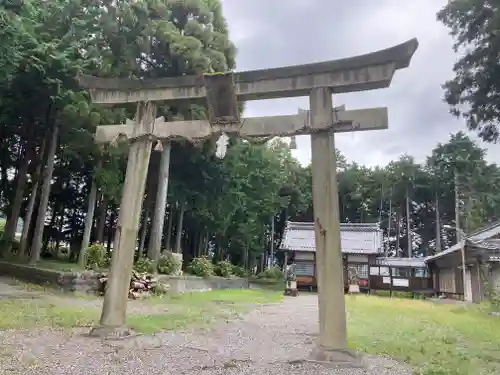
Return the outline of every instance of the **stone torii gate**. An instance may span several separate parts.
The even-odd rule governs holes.
[[[123,125],[99,126],[96,135],[97,142],[108,142],[121,135],[127,137],[131,144],[121,202],[116,241],[100,323],[105,332],[125,325],[128,285],[132,271],[135,246],[149,160],[154,140],[168,141],[181,138],[193,141],[212,137],[224,133],[253,137],[311,134],[314,219],[315,223],[320,335],[317,348],[312,355],[315,360],[351,363],[354,357],[348,352],[343,279],[343,268],[340,247],[340,230],[334,137],[334,132],[380,129],[387,128],[387,110],[383,108],[347,111],[341,107],[334,110],[332,104],[332,94],[383,88],[388,87],[396,70],[406,68],[418,46],[417,40],[413,39],[394,47],[368,54],[344,59],[297,66],[224,74],[219,79],[213,76],[187,76],[168,78],[136,80],[128,79],[113,79],[85,76],[79,78],[81,86],[89,89],[92,99],[95,103],[110,104],[138,102],[135,120]],[[236,98],[244,101],[309,95],[310,111],[299,111],[298,115],[239,119]],[[155,119],[155,101],[193,101],[207,100],[211,121],[184,121],[166,122],[161,118]],[[228,77],[234,82],[228,93],[228,84],[222,91],[214,90],[213,79],[222,81]]]

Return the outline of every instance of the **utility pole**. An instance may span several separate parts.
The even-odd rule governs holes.
[[[388,225],[388,245],[386,248],[385,256],[387,257],[389,253],[390,247],[391,230],[392,218],[392,186],[390,190],[389,205]]]
[[[411,232],[410,213],[409,194],[409,190],[407,186],[406,191],[406,211],[407,231],[407,237],[408,257],[412,259],[412,241]]]
[[[399,205],[396,211],[396,257],[398,257],[400,250],[400,241],[401,223],[402,209],[401,205]]]
[[[465,253],[465,246],[466,246],[465,242],[466,238],[465,237],[465,233],[461,230],[460,225],[460,207],[459,196],[458,177],[458,173],[456,168],[454,172],[455,196],[455,218],[456,224],[455,226],[457,238],[457,243],[461,243],[461,255],[463,287],[463,292],[464,300],[468,299],[465,293],[465,289],[466,291],[465,284],[467,279]]]
[[[459,195],[458,178],[458,174],[456,168],[454,171],[454,183],[455,205],[455,220],[456,236],[457,242],[460,242],[461,240],[460,219],[460,208]]]
[[[440,218],[439,203],[439,199],[437,191],[435,194],[435,201],[436,221],[436,250],[438,253],[441,252],[442,247],[441,242],[441,233]]]

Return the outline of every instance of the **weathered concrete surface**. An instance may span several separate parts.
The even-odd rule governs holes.
[[[200,292],[212,290],[231,289],[249,289],[249,283],[248,279],[242,278],[234,278],[212,277],[204,278],[190,275],[172,276],[161,275],[157,277],[159,281],[169,284],[170,288],[169,291],[175,294],[189,292]]]
[[[341,241],[336,164],[334,132],[321,132],[311,134],[311,149],[312,181],[316,255],[316,270],[319,294],[319,311],[320,333],[319,346],[316,352],[321,354],[318,359],[328,352],[343,352],[347,350],[346,313],[344,295],[343,270],[343,263],[341,251]],[[332,96],[329,89],[320,88],[312,91],[310,97],[311,119],[313,128],[321,127],[324,123],[332,123]]]
[[[47,270],[25,265],[20,265],[4,262],[0,262],[0,277],[5,277],[14,278],[26,282],[60,289],[65,292],[74,292],[95,293],[99,288],[97,276],[98,274],[92,271],[78,272],[63,272],[52,270]],[[159,275],[157,280],[169,284],[171,293],[199,292],[211,290],[230,289],[249,289],[249,281],[245,278],[226,278],[213,276],[206,278],[190,275],[173,276],[163,275]]]
[[[119,327],[125,325],[129,286],[132,274],[137,236],[149,164],[153,141],[149,136],[134,141],[129,148],[128,161],[121,199],[117,229],[115,239],[115,250],[112,254],[111,265],[109,271],[100,324],[107,327]],[[139,102],[137,106],[135,121],[134,133],[138,135],[152,133],[156,112],[156,105],[151,102]]]
[[[63,291],[68,292],[77,292],[92,293],[96,291],[98,287],[98,281],[95,273],[91,271],[79,272],[62,272],[54,270],[46,270],[27,265],[22,265],[5,262],[0,262],[0,277],[8,277],[17,279],[26,282],[55,288],[59,288]]]
[[[395,71],[407,67],[418,46],[417,39],[412,39],[404,43],[384,50],[362,55],[338,60],[302,65],[235,73],[234,78],[236,92],[240,101],[259,100],[282,97],[306,96],[312,88],[321,87],[328,87],[335,93],[339,93],[383,88],[389,86]],[[194,76],[188,76],[169,78],[135,80],[102,78],[82,75],[79,79],[81,86],[90,89],[93,102],[106,104],[145,101],[180,100],[206,98],[206,93],[202,77]]]
[[[256,310],[236,321],[216,325],[211,330],[163,333],[152,336],[141,336],[135,339],[103,342],[84,335],[88,330],[64,331],[0,331],[0,340],[4,351],[0,357],[0,373],[12,375],[79,375],[102,374],[143,375],[214,375],[219,374],[262,375],[411,375],[411,369],[390,359],[371,356],[365,357],[366,370],[349,368],[338,369],[302,362],[314,347],[318,331],[317,316],[317,297],[313,295],[302,295],[296,298],[288,298],[281,304],[265,306]]]
[[[239,134],[244,137],[287,136],[307,134],[311,131],[310,111],[299,109],[298,114],[277,116],[253,117],[243,119],[241,125],[237,130]],[[204,120],[192,120],[167,122],[161,117],[155,120],[153,135],[163,140],[187,140],[191,142],[207,139],[218,133],[233,133],[235,127],[219,125],[215,126]],[[334,125],[334,132],[345,132],[388,129],[388,111],[386,107],[354,110],[337,109],[333,110],[333,120],[331,124],[320,124],[325,127]],[[95,137],[96,143],[108,143],[121,136],[128,138],[135,136],[133,122],[129,121],[126,125],[105,125],[97,127]]]

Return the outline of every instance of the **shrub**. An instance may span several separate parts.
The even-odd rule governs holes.
[[[99,244],[93,244],[87,248],[86,255],[86,269],[97,269],[104,268],[109,266],[109,257],[106,249],[103,245]]]
[[[167,252],[160,255],[157,268],[160,274],[170,275],[174,275],[178,273],[181,269],[182,265],[178,258],[175,257],[171,252]]]
[[[219,261],[214,268],[214,271],[217,276],[225,277],[229,277],[232,276],[233,272],[233,266],[230,262],[226,261]]]
[[[266,269],[263,272],[259,273],[258,278],[264,278],[268,279],[279,280],[284,278],[284,274],[283,273],[279,267],[270,267]]]
[[[155,273],[154,262],[151,260],[145,257],[140,257],[134,265],[134,270],[135,270],[140,273]]]
[[[212,263],[208,258],[204,257],[200,257],[198,258],[194,258],[190,263],[188,266],[188,272],[194,275],[200,276],[204,277],[213,275],[214,271],[214,268]]]
[[[153,291],[153,294],[158,296],[162,296],[168,293],[170,289],[170,285],[166,283],[160,282],[158,282],[154,287],[152,291]]]
[[[232,274],[238,277],[246,277],[248,276],[247,272],[243,267],[235,265],[233,265],[232,268]]]

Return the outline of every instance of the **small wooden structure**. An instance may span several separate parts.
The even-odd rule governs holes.
[[[392,294],[393,291],[399,291],[417,293],[434,294],[432,278],[424,258],[407,258],[385,257],[380,257],[375,259],[374,263],[370,264],[370,290],[387,290]]]
[[[358,274],[360,290],[365,291],[370,290],[369,267],[382,252],[382,232],[379,227],[378,223],[341,223],[341,242],[344,265],[344,285],[346,293],[348,289],[347,280],[347,274],[348,268],[354,268]],[[285,264],[292,259],[295,264],[296,279],[298,287],[307,287],[312,289],[317,287],[316,274],[315,239],[314,223],[287,222],[281,244],[279,250],[285,252]]]
[[[445,298],[463,300],[471,302],[479,302],[486,297],[488,286],[500,289],[500,223],[494,223],[467,236],[463,243],[465,259],[465,281],[462,266],[462,243],[458,243],[441,252],[426,258],[426,262],[432,274],[435,293]]]

